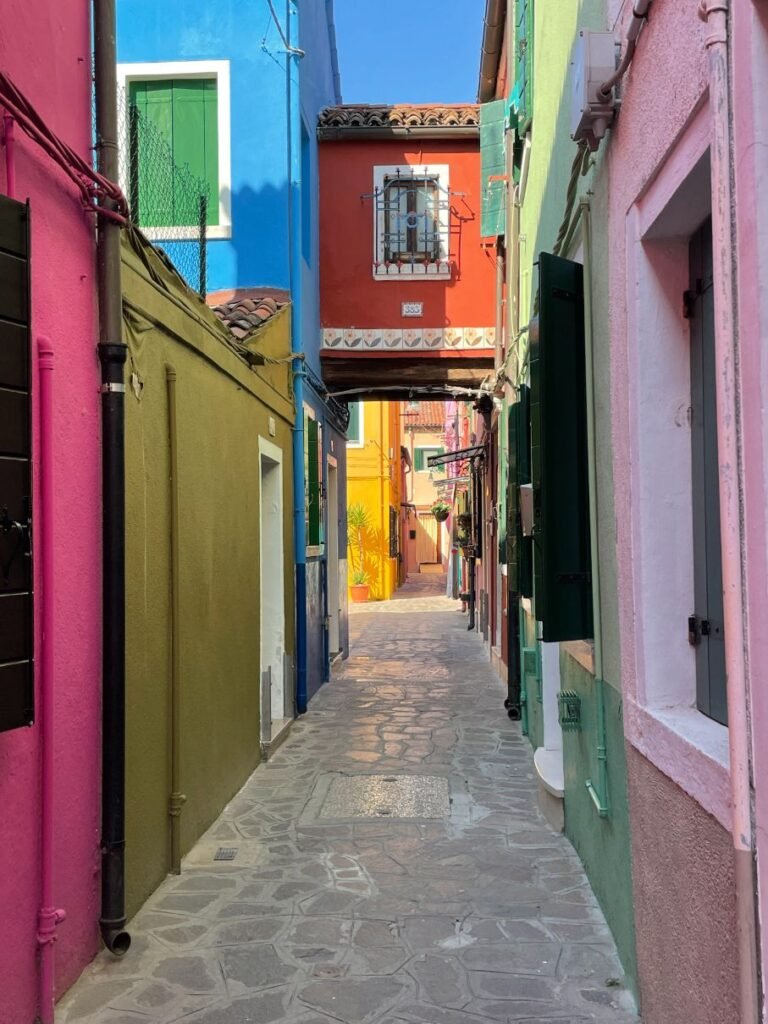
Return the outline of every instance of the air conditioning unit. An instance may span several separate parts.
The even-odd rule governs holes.
[[[617,41],[613,33],[580,30],[574,46],[572,65],[573,69],[572,82],[571,135],[575,141],[586,141],[591,151],[596,151],[602,138],[615,117],[616,105],[615,89],[611,89],[608,100],[600,94],[601,86],[612,77],[616,70]]]

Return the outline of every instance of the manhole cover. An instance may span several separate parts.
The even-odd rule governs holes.
[[[450,807],[448,781],[444,778],[427,776],[388,776],[367,775],[363,776],[334,776],[322,786],[325,792],[319,792],[320,802],[316,817],[322,819],[341,819],[358,817],[421,818],[441,818],[449,815]]]

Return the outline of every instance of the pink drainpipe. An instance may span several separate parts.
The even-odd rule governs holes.
[[[4,134],[5,156],[6,178],[6,193],[9,198],[15,198],[16,191],[15,184],[15,159],[14,155],[15,143],[15,122],[12,116],[6,114],[4,117]]]
[[[719,480],[730,768],[740,983],[740,1024],[759,1024],[760,1016],[758,990],[757,935],[755,903],[754,843],[751,809],[749,718],[744,634],[746,626],[742,563],[741,424],[737,388],[738,335],[735,316],[733,196],[731,182],[731,121],[728,48],[728,0],[701,0],[700,15],[708,28],[706,40],[710,71],[710,102],[713,115],[711,156],[712,176],[712,211],[715,301],[715,348],[717,371],[717,433],[720,468]]]
[[[52,383],[54,364],[54,353],[48,338],[40,337],[38,343],[40,466],[39,538],[42,594],[41,605],[40,697],[41,745],[41,906],[39,911],[37,940],[40,948],[39,1002],[41,1024],[53,1024],[55,991],[54,950],[57,925],[65,919],[65,911],[55,908],[53,897],[54,841],[54,654],[53,646],[54,626],[53,449],[53,416]]]

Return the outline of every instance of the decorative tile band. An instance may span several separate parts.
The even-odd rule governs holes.
[[[495,344],[495,327],[454,327],[444,328],[418,327],[414,328],[383,329],[323,328],[323,348],[331,350],[374,351],[398,350],[406,351],[493,349]]]

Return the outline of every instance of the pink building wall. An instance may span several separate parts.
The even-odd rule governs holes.
[[[768,617],[768,418],[765,411],[768,406],[768,9],[764,4],[738,2],[733,6],[733,125],[737,226],[736,238],[739,275],[739,321],[740,385],[743,444],[747,645],[750,686],[755,814],[758,879],[758,906],[762,943],[763,994],[768,990],[768,812],[768,678],[768,634],[764,628]]]
[[[82,208],[71,183],[17,127],[15,153],[16,199],[31,200],[33,387],[37,391],[35,338],[46,334],[55,350],[54,392],[55,486],[55,625],[54,646],[56,701],[55,903],[67,911],[56,942],[57,992],[67,989],[98,948],[99,887],[100,655],[100,432],[93,224]],[[0,1024],[31,1024],[37,1012],[37,916],[40,900],[40,750],[38,721],[33,727],[0,735]],[[0,67],[32,102],[54,132],[87,157],[91,143],[91,70],[89,4],[84,0],[5,0],[0,37]],[[33,401],[35,536],[40,526],[37,401]],[[0,147],[0,189],[6,194],[5,151]],[[40,650],[39,618],[36,624],[36,657]],[[38,561],[34,589],[41,590]]]
[[[682,293],[688,286],[688,239],[709,214],[709,186],[704,169],[712,137],[705,27],[699,19],[696,3],[656,0],[625,82],[620,116],[605,148],[610,248],[611,404],[621,659],[632,837],[637,949],[641,1006],[646,1024],[670,1024],[669,1012],[705,1024],[738,1021],[738,968],[730,790],[728,730],[695,710],[695,655],[687,643],[685,624],[693,606],[693,577],[690,440],[686,411],[690,401],[689,329],[682,313]]]

